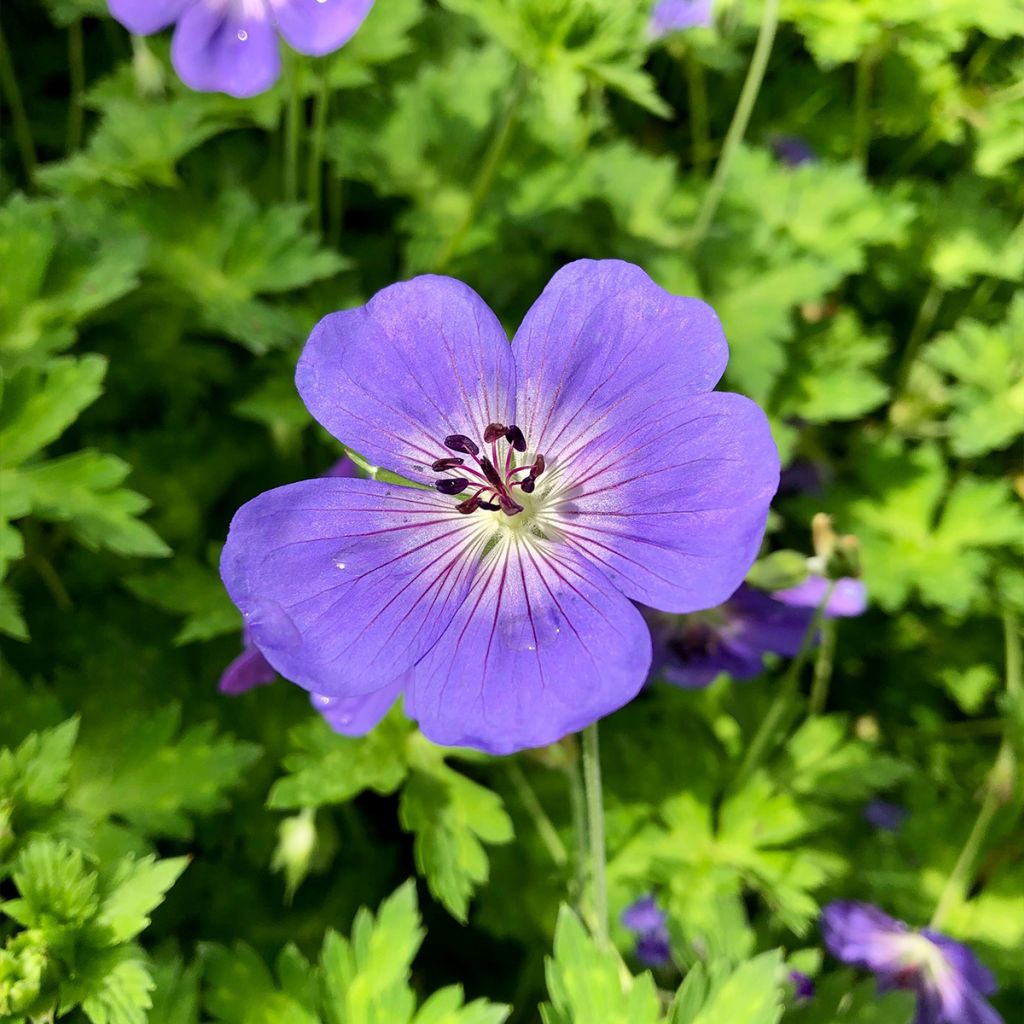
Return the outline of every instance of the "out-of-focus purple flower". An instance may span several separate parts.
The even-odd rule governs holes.
[[[655,968],[667,965],[671,959],[671,947],[666,915],[657,904],[653,895],[647,894],[625,908],[620,918],[624,926],[636,935],[635,954],[637,960],[647,966]]]
[[[829,480],[831,475],[824,464],[811,459],[801,458],[795,460],[782,471],[780,478],[779,494],[808,494],[816,496],[820,495],[823,491],[825,483]]]
[[[649,616],[655,641],[655,656],[651,675],[686,688],[700,688],[708,685],[723,671],[736,679],[749,679],[761,674],[764,654],[773,653],[793,658],[797,654],[813,616],[814,611],[781,603],[762,590],[743,584],[724,604],[710,611],[682,617],[655,615]]]
[[[917,1011],[914,1024],[1002,1024],[1002,1018],[985,999],[997,990],[994,978],[967,946],[929,929],[914,930],[869,903],[838,901],[825,906],[822,917],[822,931],[827,949],[839,960],[871,971],[876,976],[880,990],[902,989],[914,992],[917,997]]]
[[[899,831],[909,814],[906,808],[900,805],[880,800],[872,800],[864,807],[863,817],[869,824],[882,831],[894,832]]]
[[[817,162],[817,154],[807,141],[797,136],[777,135],[772,138],[770,144],[776,159],[787,166],[795,168],[804,164]]]
[[[795,1000],[801,1002],[813,998],[815,994],[815,986],[813,981],[809,976],[802,972],[797,970],[791,970],[789,974],[789,980],[793,987]]]
[[[656,39],[675,32],[695,27],[707,27],[713,23],[713,0],[658,0],[651,13],[650,28],[651,36]]]
[[[860,616],[867,609],[867,594],[865,585],[861,579],[846,577],[836,581],[824,613],[829,618]],[[816,609],[825,597],[829,587],[829,581],[822,576],[811,575],[802,583],[795,587],[774,592],[773,596],[775,600],[793,607]]]
[[[323,426],[376,464],[428,488],[412,488],[371,480],[312,480],[265,492],[236,513],[221,561],[222,576],[258,647],[283,676],[314,693],[343,699],[373,694],[404,676],[405,707],[431,741],[501,753],[547,745],[613,711],[634,697],[646,679],[651,657],[650,634],[634,602],[679,613],[715,606],[733,592],[755,558],[778,477],[778,457],[763,412],[741,396],[711,391],[725,367],[727,348],[717,316],[702,302],[665,293],[640,268],[618,261],[579,261],[560,270],[528,313],[511,346],[496,316],[472,289],[448,277],[425,276],[384,289],[363,307],[330,315],[315,328],[300,359],[295,380],[306,405]]]
[[[257,687],[273,683],[277,677],[277,673],[251,641],[247,630],[243,628],[243,651],[225,669],[219,680],[218,688],[221,693],[233,696],[241,694]]]
[[[149,35],[176,24],[172,45],[172,61],[183,82],[196,91],[223,92],[239,98],[253,96],[271,87],[280,75],[281,63],[278,33],[299,53],[318,56],[333,52],[347,42],[363,22],[374,0],[107,0],[112,16],[135,35]]]

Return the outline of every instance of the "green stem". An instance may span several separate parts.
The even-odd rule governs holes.
[[[855,162],[866,172],[870,141],[871,119],[870,105],[876,58],[873,48],[868,47],[861,55],[856,65],[855,80],[855,99],[853,141],[852,149]]]
[[[10,53],[2,28],[0,28],[0,86],[7,97],[13,123],[13,132],[28,185],[33,183],[37,162],[35,148],[30,125]]]
[[[587,865],[587,827],[586,798],[579,765],[575,760],[565,769],[569,785],[573,830],[575,841],[575,890],[573,894],[573,902],[580,911],[584,910],[583,904],[586,891]]]
[[[82,21],[79,17],[70,25],[68,31],[68,53],[70,88],[67,133],[67,153],[74,153],[81,146],[84,113],[83,100],[85,88],[84,41]]]
[[[467,209],[460,223],[444,245],[434,265],[434,273],[441,273],[445,270],[469,231],[483,202],[493,185],[498,169],[510,142],[516,115],[526,92],[527,72],[521,65],[516,73],[508,102],[484,155],[473,187]]]
[[[745,134],[765,73],[774,41],[779,15],[779,0],[765,0],[764,9],[751,63],[711,181],[706,192],[688,241],[691,250],[696,250],[702,242],[713,220],[723,195],[731,165]]]
[[[532,819],[539,836],[556,865],[561,868],[568,864],[569,858],[567,850],[524,772],[515,760],[507,760],[509,777],[521,802]]]
[[[709,124],[706,85],[703,67],[693,54],[689,53],[685,56],[691,126],[692,161],[695,172],[703,176],[705,172],[710,146]]]
[[[822,639],[817,651],[808,712],[813,717],[822,714],[827,703],[830,681],[832,675],[836,642],[836,624],[833,619],[825,618],[822,623]]]
[[[295,202],[298,197],[299,131],[299,125],[301,117],[302,100],[298,87],[298,69],[296,60],[288,57],[286,61],[287,98],[285,107],[283,188],[284,198],[286,202]]]
[[[323,144],[330,100],[328,77],[325,72],[320,76],[319,87],[314,99],[311,135],[308,154],[307,183],[307,198],[310,210],[311,223],[318,231],[321,226],[321,210],[323,190]]]
[[[801,672],[807,661],[823,619],[825,610],[834,589],[834,581],[828,587],[805,632],[798,652],[777,690],[776,696],[753,739],[739,768],[734,784],[738,789],[758,767],[769,748],[782,721],[789,711],[798,693]]]
[[[600,761],[598,726],[595,722],[583,731],[583,745],[582,760],[587,806],[590,870],[590,899],[593,915],[594,936],[600,948],[608,947],[610,943],[606,870],[603,797]]]
[[[940,929],[953,906],[963,900],[971,885],[977,860],[996,814],[1012,793],[1016,779],[1016,761],[1010,727],[1008,723],[994,765],[986,781],[984,798],[978,815],[943,889],[930,923],[931,929]],[[1020,693],[1022,686],[1022,655],[1020,625],[1014,613],[1008,610],[1003,615],[1006,669],[1006,689],[1009,696],[1013,697]]]
[[[936,318],[944,296],[944,289],[937,281],[932,280],[920,306],[895,375],[891,402],[895,403],[901,395],[908,381],[911,369],[921,344],[928,334]]]

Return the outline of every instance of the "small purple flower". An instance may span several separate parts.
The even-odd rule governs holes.
[[[247,629],[243,629],[243,651],[225,669],[219,680],[218,689],[222,694],[236,696],[255,688],[273,683],[277,677],[277,673],[261,653],[252,643]]]
[[[797,970],[791,970],[789,974],[789,980],[793,987],[794,993],[794,998],[796,1002],[803,1002],[814,997],[815,993],[815,986],[813,981],[809,976],[802,972]]]
[[[650,30],[652,37],[657,39],[674,32],[696,27],[709,27],[713,21],[713,0],[658,0],[651,13]]]
[[[183,82],[196,91],[224,92],[238,98],[253,96],[270,88],[280,75],[281,63],[278,33],[299,53],[318,56],[338,50],[357,30],[373,5],[373,0],[107,0],[112,16],[135,35],[149,35],[176,24],[172,45],[172,61]]]
[[[671,961],[671,947],[666,915],[657,904],[653,895],[647,894],[625,908],[620,918],[623,925],[636,935],[635,954],[638,961],[649,967],[656,968],[665,966]]]
[[[631,701],[645,681],[651,658],[650,634],[634,601],[680,614],[714,606],[733,592],[756,555],[778,478],[778,459],[765,416],[748,398],[713,391],[728,354],[718,318],[706,304],[663,292],[640,268],[618,261],[578,261],[558,272],[527,315],[511,346],[496,316],[469,287],[448,277],[426,276],[386,288],[363,307],[329,315],[314,329],[300,360],[295,380],[306,405],[323,426],[375,463],[421,486],[408,487],[371,480],[318,479],[283,487],[257,497],[236,513],[222,558],[221,574],[259,649],[282,675],[314,693],[343,699],[376,693],[400,678],[407,711],[432,741],[502,753],[548,745]]]
[[[793,168],[809,163],[816,163],[818,158],[814,150],[807,141],[797,136],[780,135],[772,137],[770,144],[772,151],[778,161]]]
[[[860,616],[867,608],[867,593],[863,580],[846,577],[835,581],[835,585],[825,609],[825,616],[831,618]],[[812,575],[798,586],[774,592],[773,596],[775,600],[794,607],[816,609],[824,598],[829,588],[829,581],[822,576]]]
[[[917,1013],[913,1024],[1002,1024],[1002,1019],[984,998],[994,993],[997,987],[994,978],[967,946],[929,929],[914,930],[870,904],[837,900],[823,909],[822,929],[826,945],[832,955],[843,962],[869,970],[876,975],[880,991],[902,989],[917,994]]]
[[[863,816],[866,821],[880,831],[895,832],[899,831],[909,815],[907,809],[897,804],[880,800],[873,800],[864,807]]]
[[[652,675],[686,688],[699,688],[709,685],[721,673],[727,673],[735,679],[750,679],[762,673],[764,654],[773,653],[792,658],[797,654],[813,617],[812,610],[785,605],[765,592],[744,584],[720,607],[685,617],[655,615],[649,616],[656,643]]]

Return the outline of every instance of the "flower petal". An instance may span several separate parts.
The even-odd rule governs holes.
[[[719,320],[713,310],[701,300],[673,296],[658,286],[637,266],[618,260],[580,260],[558,270],[527,314],[513,341],[518,377],[517,423],[524,431],[530,448],[552,459],[581,447],[580,442],[605,430],[609,420],[658,419],[658,397],[694,395],[712,390],[724,371],[729,354]]]
[[[728,392],[693,396],[656,397],[648,418],[611,419],[570,458],[576,462],[563,472],[570,485],[559,509],[568,539],[589,558],[596,560],[625,595],[657,609],[682,613],[711,607],[727,599],[742,581],[760,546],[770,501],[778,483],[779,460],[765,415],[752,401]]]
[[[498,319],[474,291],[455,279],[427,275],[383,289],[364,307],[328,315],[314,328],[297,366],[296,385],[310,412],[328,431],[373,462],[408,478],[426,482],[437,478],[429,469],[430,462],[453,454],[442,446],[445,436],[464,433],[479,444],[485,427],[492,422],[510,423],[515,403],[514,365],[510,346]]]
[[[113,18],[135,35],[149,35],[162,30],[176,21],[185,9],[197,0],[108,0],[109,11]]]
[[[437,643],[416,668],[409,707],[425,735],[437,744],[473,747],[498,754],[549,744],[596,721],[634,698],[644,682],[651,660],[650,634],[638,610],[611,586],[609,581],[569,549],[539,541],[512,543],[511,549],[500,545],[489,552],[468,596]]]
[[[289,44],[300,53],[315,56],[320,56],[334,51],[346,43],[360,26],[373,5],[373,0],[276,0],[271,0],[279,29]]]
[[[172,61],[177,72],[186,85],[197,91],[223,92],[238,98],[250,97],[269,89],[279,77],[281,64],[277,31],[267,15],[234,14],[231,7],[213,6],[206,0],[200,0],[186,10],[179,22],[172,40]]]
[[[870,904],[852,901],[834,901],[823,908],[821,926],[825,946],[835,958],[845,963],[883,973],[898,971],[903,965],[902,955],[903,949],[899,941],[908,934],[907,926]]]
[[[257,687],[273,683],[277,677],[275,670],[257,648],[248,647],[227,666],[220,678],[218,686],[219,692],[232,696],[241,694]]]
[[[983,995],[992,995],[998,990],[994,975],[978,958],[970,947],[931,929],[922,929],[922,934],[939,947],[950,966],[969,986]]]
[[[363,696],[353,697],[331,697],[321,694],[311,694],[311,703],[335,732],[348,736],[362,736],[369,732],[384,718],[404,689],[410,677],[410,673],[405,673],[397,679],[378,690]]]
[[[242,507],[234,518],[221,561],[221,575],[232,599],[243,613],[253,642],[282,675],[311,692],[349,698],[372,693],[394,680],[420,658],[444,630],[471,583],[479,562],[480,531],[455,511],[453,501],[431,491],[391,486],[369,480],[325,478],[285,486],[262,494]]]
[[[863,614],[867,606],[867,592],[863,580],[848,577],[836,580],[833,590],[825,609],[825,615],[830,618],[841,617],[855,617]],[[811,575],[800,585],[773,593],[775,600],[791,606],[815,609],[825,597],[829,587],[829,581],[823,577]]]

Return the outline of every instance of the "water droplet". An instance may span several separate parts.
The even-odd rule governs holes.
[[[549,646],[557,640],[561,633],[561,618],[554,609],[546,609],[529,615],[525,613],[511,614],[502,618],[500,624],[502,638],[509,650],[533,652]]]
[[[353,551],[351,547],[346,547],[337,550],[331,555],[331,560],[336,569],[341,570],[351,570],[353,565]]]
[[[319,709],[327,709],[339,702],[340,698],[328,696],[324,694],[312,693],[311,699],[315,707]]]
[[[238,29],[237,36],[238,40],[244,42],[248,39],[248,35],[247,31],[243,29]]]

